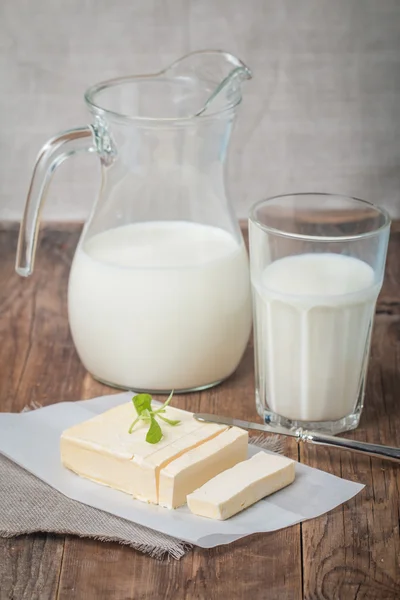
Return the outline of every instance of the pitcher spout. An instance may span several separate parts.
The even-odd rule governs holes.
[[[198,107],[192,116],[211,115],[234,107],[240,103],[242,98],[241,88],[244,81],[252,78],[252,71],[240,59],[227,52],[219,50],[204,50],[190,53],[175,62],[162,72],[162,76],[196,80],[198,87]]]

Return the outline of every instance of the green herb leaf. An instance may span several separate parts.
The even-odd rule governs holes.
[[[144,394],[139,394],[133,397],[132,400],[133,403],[137,413],[140,416],[144,410],[148,410],[150,413],[152,410],[151,406],[152,396],[149,394],[142,393]]]
[[[132,423],[128,431],[129,434],[131,434],[133,430],[133,429],[139,420],[141,418],[138,416]]]
[[[175,426],[180,424],[180,420],[172,420],[167,418],[160,415],[157,416],[165,422],[172,426]]]
[[[141,412],[140,416],[140,420],[141,419],[145,421],[149,421],[150,420],[153,413],[153,411],[146,408]]]
[[[131,398],[138,416],[132,423],[128,431],[131,434],[135,426],[140,419],[150,424],[146,437],[146,442],[153,444],[157,443],[161,440],[163,436],[161,428],[159,424],[156,420],[156,416],[171,426],[175,426],[181,423],[179,420],[173,420],[162,416],[161,413],[166,413],[166,408],[169,404],[173,396],[174,391],[172,391],[165,403],[158,410],[153,410],[151,406],[152,398],[151,394],[139,394]]]
[[[154,417],[155,416],[151,416],[150,421],[150,426],[146,436],[146,440],[148,443],[155,444],[159,442],[162,438],[163,436],[162,431],[160,426]]]
[[[169,404],[173,396],[174,392],[174,390],[172,390],[168,398],[162,406],[154,412],[156,414],[161,412],[165,412],[165,409]]]

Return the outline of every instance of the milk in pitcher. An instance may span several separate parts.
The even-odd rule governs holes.
[[[89,372],[102,381],[111,382],[136,390],[155,391],[182,390],[202,387],[226,378],[235,370],[245,350],[251,327],[251,305],[247,254],[244,245],[223,229],[185,221],[152,221],[130,224],[105,231],[88,238],[79,246],[74,259],[69,282],[69,319],[72,335],[80,358]]]

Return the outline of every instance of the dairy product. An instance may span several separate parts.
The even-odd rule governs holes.
[[[132,403],[126,403],[65,430],[61,437],[61,460],[66,467],[83,477],[127,493],[140,500],[173,508],[186,502],[186,495],[212,476],[246,458],[247,452],[247,433],[239,429],[211,423],[201,423],[195,420],[192,413],[170,407],[166,408],[165,418],[180,420],[180,424],[174,427],[162,422],[163,439],[155,444],[149,444],[145,439],[149,424],[139,420],[132,433],[128,433],[129,426],[137,415]]]
[[[158,444],[149,444],[145,439],[149,424],[142,421],[138,422],[131,434],[128,433],[129,426],[137,415],[132,403],[126,403],[70,428],[63,433],[61,439],[61,460],[65,466],[84,477],[130,494],[136,498],[158,504],[158,476],[160,469],[182,453],[221,433],[226,427],[209,423],[201,428],[191,413],[167,406],[165,417],[182,421],[180,425],[173,427],[166,424],[162,426],[163,438]]]
[[[239,245],[232,235],[221,229],[194,223],[166,221],[130,224],[97,234],[81,243],[77,250],[72,266],[69,285],[69,318],[72,335],[80,358],[88,370],[101,380],[133,389],[154,390],[188,389],[204,386],[226,378],[235,370],[246,347],[251,326],[251,305],[247,255],[243,245]]]
[[[256,330],[257,385],[260,402],[276,413],[292,420],[313,421],[337,420],[349,415],[354,411],[364,378],[375,305],[380,286],[375,283],[373,269],[366,263],[358,259],[343,255],[328,253],[317,253],[291,256],[272,262],[257,280],[253,279],[254,302]]]
[[[269,495],[292,483],[295,478],[295,462],[287,458],[274,454],[259,452],[249,459],[239,463],[233,467],[221,473],[187,496],[187,503],[190,510],[193,514],[214,519],[223,520],[227,519],[255,503],[264,497]]]
[[[212,439],[178,457],[160,470],[159,485],[159,505],[169,508],[175,508],[185,504],[187,495],[201,486],[213,477],[247,458],[248,444],[248,432],[235,427],[231,427]]]

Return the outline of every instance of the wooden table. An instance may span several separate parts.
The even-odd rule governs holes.
[[[286,443],[286,454],[310,465],[367,485],[365,489],[351,501],[322,517],[275,533],[255,535],[232,544],[210,550],[195,549],[179,561],[157,561],[126,547],[84,539],[40,534],[11,539],[0,539],[0,599],[68,599],[157,600],[161,598],[211,600],[256,599],[393,600],[400,598],[400,550],[399,527],[400,505],[400,469],[390,463],[317,447],[300,447],[289,439]],[[80,228],[75,225],[45,230],[42,234],[34,275],[28,280],[21,279],[13,273],[17,235],[15,227],[2,227],[0,235],[0,411],[19,411],[32,400],[42,404],[85,398],[108,393],[109,389],[97,383],[86,373],[77,356],[69,333],[67,321],[67,279]],[[350,436],[360,440],[400,446],[400,223],[396,223],[392,231],[385,284],[378,304],[370,365],[366,404],[360,427]],[[252,349],[250,345],[236,374],[220,386],[209,391],[176,397],[179,406],[194,411],[232,414],[239,418],[257,420],[254,402]]]

